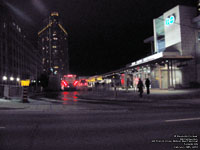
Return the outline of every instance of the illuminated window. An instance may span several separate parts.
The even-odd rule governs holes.
[[[58,66],[54,66],[55,69],[58,69],[60,67]]]
[[[45,50],[45,47],[41,48],[44,50]]]
[[[52,11],[51,16],[59,16],[58,12],[53,12]]]
[[[58,40],[58,38],[56,37],[54,37],[53,40]]]
[[[57,53],[57,50],[54,50],[55,53]]]
[[[54,74],[57,74],[57,71],[55,71]]]
[[[52,48],[57,48],[57,46],[52,46]]]

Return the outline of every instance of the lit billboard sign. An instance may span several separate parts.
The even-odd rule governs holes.
[[[172,15],[166,18],[165,23],[166,27],[167,26],[174,24],[176,19],[175,14]]]
[[[29,86],[30,84],[30,80],[21,80],[21,86]]]
[[[165,48],[166,48],[179,43],[181,42],[181,29],[180,22],[181,24],[180,17],[180,12],[181,12],[180,8],[182,7],[179,6],[177,6],[168,11],[163,14],[164,18],[164,25],[165,41]],[[185,12],[184,9],[183,12]]]

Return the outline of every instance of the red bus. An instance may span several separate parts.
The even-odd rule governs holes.
[[[61,90],[64,90],[62,91],[67,90],[76,90],[78,83],[77,76],[72,74],[67,74],[69,75],[64,75],[61,81]]]

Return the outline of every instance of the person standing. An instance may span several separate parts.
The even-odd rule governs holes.
[[[147,78],[145,82],[145,83],[147,90],[147,94],[150,94],[150,88],[149,90],[150,86],[150,80]]]
[[[142,81],[139,77],[139,80],[137,86],[139,90],[139,94],[141,98],[143,93],[143,88],[144,86]]]

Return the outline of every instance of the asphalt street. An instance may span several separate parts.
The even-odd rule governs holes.
[[[52,102],[51,107],[60,108],[57,106],[65,107],[65,111],[35,111],[27,109],[16,109],[0,110],[0,150],[57,150],[78,150],[76,149],[85,150],[150,150],[160,150],[189,149],[196,150],[199,148],[200,124],[200,106],[195,104],[175,103],[164,102],[160,103],[155,102],[147,103],[127,103],[117,102],[115,104],[103,101],[99,101],[91,102],[91,100],[82,100],[77,98],[73,92],[65,96],[65,100],[54,98],[54,101],[59,101],[58,103]]]

